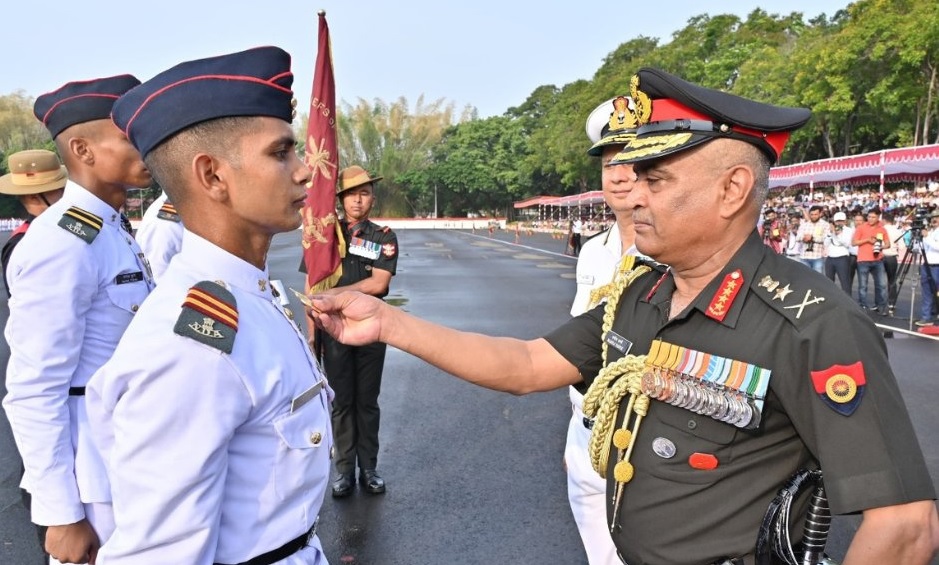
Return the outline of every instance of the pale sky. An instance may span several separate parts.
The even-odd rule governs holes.
[[[21,90],[33,98],[70,81],[130,73],[143,80],[180,62],[242,50],[261,45],[277,45],[292,54],[295,92],[302,112],[308,111],[317,36],[317,11],[325,8],[331,34],[338,99],[354,105],[359,99],[393,101],[404,95],[412,110],[420,94],[429,103],[441,98],[454,103],[458,113],[468,103],[478,108],[480,117],[499,115],[512,106],[520,105],[536,87],[550,83],[559,86],[581,79],[590,79],[605,57],[621,43],[639,36],[656,37],[664,44],[695,15],[733,13],[743,18],[758,7],[775,14],[802,12],[808,20],[823,12],[829,16],[848,5],[848,0],[673,0],[642,2],[467,0],[227,0],[151,0],[86,0],[82,2],[9,2],[1,9],[0,50],[5,56],[0,71],[0,96]]]

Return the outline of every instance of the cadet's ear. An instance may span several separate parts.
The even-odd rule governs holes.
[[[68,137],[66,144],[67,151],[72,155],[74,159],[86,165],[93,165],[95,160],[94,153],[89,143],[87,138],[79,136]]]
[[[222,171],[225,166],[225,164],[217,158],[205,153],[199,153],[192,158],[191,166],[196,190],[206,193],[212,200],[222,201],[228,198],[228,187],[225,180],[226,176]]]

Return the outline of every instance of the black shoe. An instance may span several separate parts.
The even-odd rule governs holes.
[[[367,493],[372,494],[380,494],[384,493],[386,489],[384,480],[379,476],[375,470],[360,470],[359,481]]]
[[[335,498],[340,498],[349,496],[353,490],[355,482],[354,473],[350,473],[346,474],[340,474],[332,485],[332,496]]]

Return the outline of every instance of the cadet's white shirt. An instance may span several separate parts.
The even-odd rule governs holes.
[[[610,229],[593,237],[584,243],[577,260],[576,271],[576,292],[570,312],[573,317],[579,315],[588,309],[591,291],[612,281],[619,263],[622,257],[622,242],[617,223],[614,223]]]
[[[97,564],[184,563],[188,565],[242,562],[277,548],[308,530],[318,515],[327,485],[332,441],[328,389],[324,380],[321,391],[292,413],[290,402],[323,378],[300,331],[272,294],[268,272],[257,268],[184,229],[183,246],[125,334],[112,359],[95,374],[88,386],[87,401],[93,436],[104,454],[112,486],[116,530],[98,554]],[[231,355],[173,331],[189,288],[203,280],[222,282],[235,298],[239,322]],[[308,547],[281,562],[292,564],[325,564],[317,538]]]
[[[182,222],[159,218],[158,213],[168,198],[164,191],[146,210],[136,233],[136,239],[150,264],[154,278],[158,282],[167,268],[171,259],[181,250],[183,227]]]
[[[110,357],[124,331],[153,285],[139,247],[121,226],[120,215],[111,206],[70,180],[61,199],[35,219],[12,255],[7,273],[12,296],[9,302],[10,314],[4,333],[11,350],[6,378],[8,393],[3,402],[26,471],[21,485],[32,494],[32,521],[40,525],[61,525],[75,522],[85,517],[81,502],[106,502],[111,500],[104,465],[88,434],[83,396],[68,396],[69,387],[84,386],[93,373]],[[101,217],[104,222],[97,236],[89,243],[57,224],[72,205]],[[140,280],[118,283],[117,274],[140,273]]]

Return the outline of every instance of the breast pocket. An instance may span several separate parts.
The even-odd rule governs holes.
[[[666,480],[686,484],[711,484],[724,476],[726,469],[732,467],[734,442],[740,432],[734,426],[688,410],[657,402],[650,411],[649,416],[643,423],[638,437],[637,456],[637,469],[640,464],[645,465],[653,475]],[[693,456],[698,460],[709,462],[714,466],[709,470],[696,468],[691,464]]]
[[[332,443],[329,421],[329,412],[325,409],[326,403],[321,392],[317,398],[308,402],[295,412],[281,416],[273,422],[279,442],[274,469],[275,490],[280,499],[285,500],[310,488],[328,473],[329,455]]]
[[[112,284],[106,287],[106,291],[108,296],[109,301],[114,307],[132,314],[136,313],[146,297],[150,294],[146,284],[143,280],[121,284]]]

